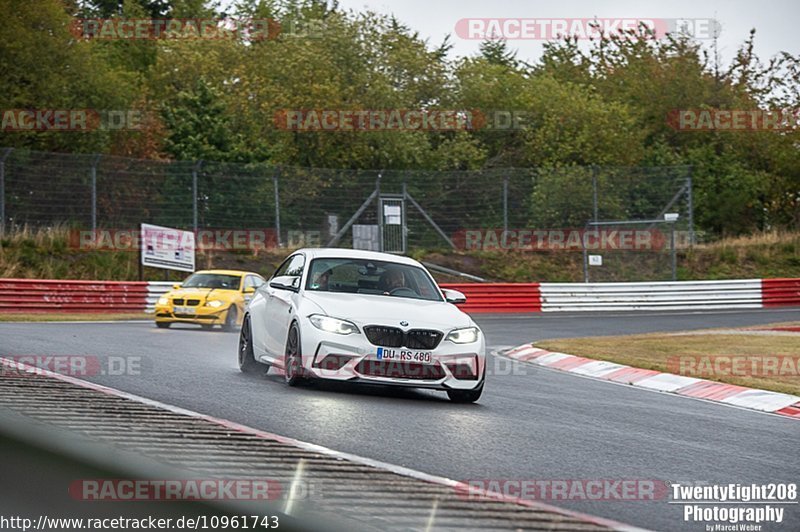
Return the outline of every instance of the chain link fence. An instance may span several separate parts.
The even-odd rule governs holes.
[[[0,151],[0,220],[3,229],[63,225],[77,229],[135,229],[146,223],[190,230],[254,229],[271,231],[278,247],[322,246],[363,247],[403,253],[415,249],[459,249],[468,251],[583,252],[594,233],[587,236],[589,222],[615,222],[663,219],[666,214],[678,215],[673,224],[681,242],[694,242],[690,167],[591,167],[490,169],[478,171],[342,170],[201,161],[156,161],[107,156],[39,152],[7,148]],[[608,236],[599,246],[604,254],[640,251],[639,256],[648,250],[616,249],[629,244],[618,235]],[[663,277],[663,263],[659,258],[656,277]],[[653,224],[639,225],[635,231],[653,229]],[[663,256],[663,246],[653,251]]]

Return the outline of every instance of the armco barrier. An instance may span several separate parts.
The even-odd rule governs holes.
[[[676,310],[702,310],[791,306],[800,306],[800,279],[752,279],[748,280],[618,283],[471,283],[443,284],[441,288],[449,288],[461,291],[467,296],[467,302],[459,307],[470,313],[502,313],[521,312]],[[137,282],[0,279],[0,312],[152,312],[157,299],[172,288],[172,282]]]
[[[497,283],[489,284],[467,283],[460,283],[456,284],[442,284],[441,288],[448,288],[460,291],[467,297],[467,303],[458,306],[466,312],[484,313],[519,312],[537,312],[541,310],[538,283]],[[170,290],[173,284],[168,282],[150,282],[147,311],[152,312],[155,303],[159,297]]]
[[[758,279],[742,280],[665,282],[597,283],[541,283],[540,288],[542,299],[542,311],[547,312],[570,311],[626,311],[649,310],[700,310],[762,308],[762,281]]]
[[[86,281],[60,280],[10,279],[0,279],[0,313],[16,312],[21,313],[54,312],[142,312],[145,308],[148,292],[148,282]]]
[[[487,313],[536,312],[541,311],[541,297],[538,283],[489,283],[485,284],[471,283],[461,283],[457,284],[442,284],[441,287],[461,291],[467,298],[467,302],[458,306],[466,312]]]
[[[762,282],[762,295],[764,307],[792,306],[800,306],[800,279],[764,279]]]

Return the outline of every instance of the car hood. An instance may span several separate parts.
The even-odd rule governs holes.
[[[367,324],[373,323],[398,326],[402,320],[408,322],[410,328],[420,328],[429,327],[450,328],[472,326],[472,319],[453,305],[445,302],[427,301],[417,299],[363,294],[312,292],[306,291],[305,298],[319,306],[328,315]]]
[[[237,293],[236,291],[224,289],[198,288],[192,287],[188,288],[175,289],[166,294],[168,298],[188,298],[205,300],[210,295],[216,299],[227,299],[231,298],[233,294]]]

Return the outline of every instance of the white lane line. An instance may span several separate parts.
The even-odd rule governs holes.
[[[342,460],[349,461],[419,480],[444,486],[457,490],[469,490],[473,493],[503,502],[525,506],[562,515],[608,527],[623,532],[648,532],[647,530],[612,520],[554,506],[536,500],[516,498],[487,490],[476,490],[466,483],[365,457],[335,450],[315,444],[279,435],[230,421],[165,403],[106,386],[31,366],[23,363],[0,357],[0,364],[17,369],[50,377],[78,386],[133,401],[223,426],[229,429],[282,443]]]

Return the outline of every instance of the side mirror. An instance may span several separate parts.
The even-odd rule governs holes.
[[[456,290],[450,289],[442,289],[445,296],[446,301],[453,304],[458,304],[465,303],[467,300],[466,296],[461,292]]]
[[[172,287],[174,289],[180,289],[182,285],[182,283],[174,283]]]
[[[300,277],[294,276],[278,276],[269,281],[269,285],[270,287],[281,290],[288,290],[296,292],[299,291]]]
[[[255,293],[256,289],[252,286],[248,286],[243,289],[243,293],[246,294],[250,294]]]

